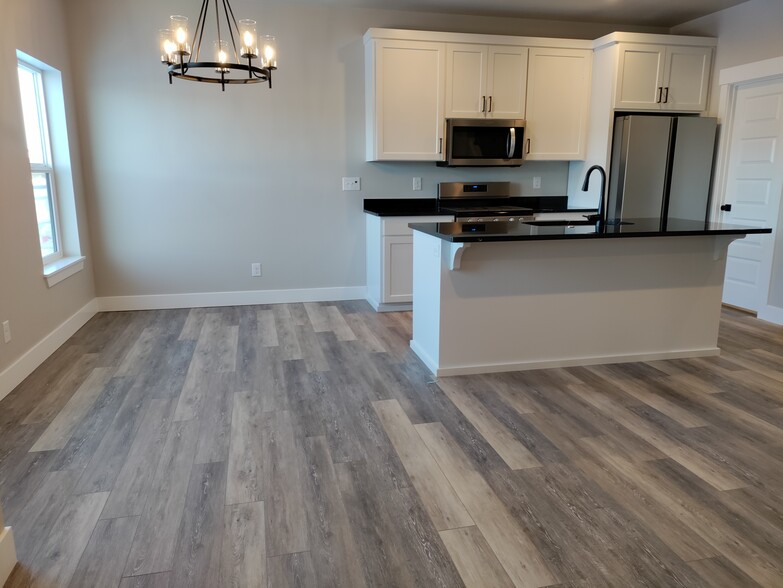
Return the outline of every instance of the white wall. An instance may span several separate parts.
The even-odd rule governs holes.
[[[62,7],[59,0],[4,0],[0,28],[0,186],[0,321],[10,320],[13,337],[11,343],[5,345],[0,337],[0,374],[39,341],[94,298],[94,289],[81,175],[75,116],[71,101],[72,87]],[[88,257],[86,269],[49,289],[44,279],[23,126],[16,69],[17,49],[41,60],[62,72],[69,129],[77,218],[81,231],[81,249]]]
[[[174,12],[195,18],[198,2],[191,0],[108,2],[101,0],[69,0],[67,4],[81,119],[80,133],[85,149],[85,170],[96,262],[96,287],[99,296],[358,286],[365,284],[363,197],[435,196],[436,182],[465,179],[509,179],[523,195],[558,195],[566,192],[567,165],[563,163],[530,163],[515,170],[448,170],[429,164],[381,164],[364,162],[364,95],[362,34],[370,27],[396,27],[488,33],[595,38],[618,27],[614,25],[596,25],[295,5],[234,0],[236,18],[257,15],[261,29],[278,36],[280,60],[272,91],[261,87],[231,87],[222,95],[217,86],[179,81],[169,86],[157,53],[156,34]],[[341,192],[340,176],[361,176],[362,192]],[[263,263],[263,278],[251,278],[248,265],[255,260]],[[423,177],[423,192],[411,192],[411,176]],[[532,175],[543,176],[543,189],[532,190]]]
[[[716,57],[714,83],[710,101],[710,112],[717,116],[720,94],[718,88],[718,80],[721,69],[783,56],[783,0],[751,0],[735,7],[680,25],[671,31],[675,34],[690,34],[714,36],[719,39]],[[779,234],[783,229],[783,206],[781,206],[779,219],[777,223],[778,233],[775,237],[775,249],[768,304],[779,309],[783,309],[783,237]]]

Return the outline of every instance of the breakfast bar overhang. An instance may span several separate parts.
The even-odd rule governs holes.
[[[716,355],[726,255],[730,243],[751,233],[771,233],[771,229],[671,219],[631,219],[628,223],[612,225],[568,223],[414,223],[413,328],[411,348],[436,376],[453,375]]]

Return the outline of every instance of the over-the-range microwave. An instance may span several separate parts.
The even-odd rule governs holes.
[[[446,148],[445,161],[437,163],[441,166],[458,167],[456,166],[475,167],[504,166],[509,167],[520,166],[523,162],[523,150],[525,121],[521,119],[472,119],[450,118],[446,120],[446,131],[445,144]]]

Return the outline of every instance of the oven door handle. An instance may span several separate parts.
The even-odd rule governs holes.
[[[513,157],[516,147],[516,129],[512,126],[509,130],[509,134],[507,142],[508,155],[508,159],[511,159]]]

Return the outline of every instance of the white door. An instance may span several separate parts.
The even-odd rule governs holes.
[[[531,48],[529,61],[526,124],[526,160],[579,160],[585,158],[588,115],[590,98],[591,66],[592,53],[588,50]]]
[[[724,203],[732,205],[731,212],[721,212],[721,222],[776,228],[783,186],[783,81],[750,84],[738,89],[730,138],[728,170]],[[775,233],[771,235],[750,235],[732,244],[728,252],[723,301],[728,304],[755,311],[767,303],[769,289]]]
[[[484,118],[487,108],[487,98],[486,85],[488,50],[486,46],[469,44],[448,44],[446,50],[446,118]]]
[[[663,82],[665,63],[665,47],[657,45],[626,44],[622,43],[619,46],[617,81],[615,100],[615,108],[626,110],[661,110]]]
[[[487,114],[488,118],[515,119],[525,117],[525,104],[527,84],[527,71],[528,49],[523,47],[509,46],[490,46],[488,55],[487,100]]]

